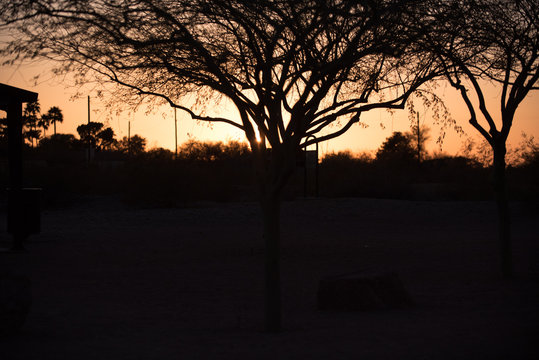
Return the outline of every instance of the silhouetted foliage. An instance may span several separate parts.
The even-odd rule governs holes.
[[[59,107],[53,106],[46,113],[41,116],[41,120],[42,124],[46,126],[47,129],[50,124],[53,124],[54,134],[55,136],[56,134],[56,124],[58,123],[62,123],[63,121],[63,115],[61,110]],[[46,130],[45,128],[44,126],[44,130]]]
[[[40,140],[39,145],[39,149],[45,151],[54,150],[61,151],[65,151],[69,150],[78,149],[81,147],[80,140],[76,139],[74,135],[70,134],[56,134],[44,138]]]
[[[76,139],[74,135],[70,134],[56,134],[41,139],[38,146],[37,151],[33,156],[39,158],[46,160],[50,164],[64,164],[66,167],[69,164],[75,164],[83,160],[83,154],[81,151],[84,145],[80,140]]]
[[[39,101],[28,103],[24,106],[22,121],[23,121],[23,138],[33,147],[35,147],[48,129],[51,123],[54,124],[54,133],[56,133],[56,122],[63,122],[63,116],[61,110],[55,106],[51,107],[45,114],[40,115],[41,107]],[[0,137],[4,137],[7,136],[7,119],[0,119]]]
[[[104,123],[94,122],[90,122],[86,124],[82,124],[77,127],[77,132],[79,133],[80,139],[86,145],[98,150],[111,150],[115,147],[117,143],[114,132],[110,127],[104,128]]]
[[[129,138],[124,136],[118,143],[117,146],[118,150],[123,153],[135,156],[139,156],[143,154],[145,150],[147,140],[143,137],[138,135],[134,135]]]
[[[155,148],[151,149],[146,152],[146,158],[151,161],[162,162],[170,162],[175,159],[174,158],[174,152],[170,151],[170,150],[160,147],[159,148]]]
[[[95,122],[91,122],[79,125],[76,129],[82,142],[95,148],[97,146],[98,140],[97,135],[102,129],[104,125],[103,123]]]
[[[524,132],[522,135],[522,139],[519,145],[512,153],[512,161],[511,165],[516,166],[526,167],[531,166],[536,166],[539,159],[539,144],[535,140],[534,136],[527,136]]]
[[[23,137],[34,147],[37,142],[41,136],[41,130],[38,129],[40,118],[40,107],[39,100],[35,102],[31,102],[26,104],[23,111],[23,115],[22,119],[23,123]]]
[[[399,132],[394,132],[391,136],[386,139],[376,154],[376,161],[386,162],[390,165],[399,166],[407,166],[411,164],[416,157],[416,151],[413,147],[411,137]]]
[[[526,167],[537,168],[539,165],[539,149],[536,148],[531,152],[523,154],[524,155],[523,160],[524,160],[521,166]]]
[[[118,142],[116,141],[114,131],[109,127],[98,132],[96,136],[98,144],[98,148],[101,150],[112,150],[116,144]]]
[[[324,156],[322,160],[324,164],[334,163],[350,163],[359,161],[365,163],[372,163],[373,159],[371,155],[367,153],[362,153],[358,155],[353,153],[349,150],[334,152],[329,153]]]
[[[231,159],[237,159],[251,156],[250,150],[247,144],[235,141],[231,141],[227,143],[217,142],[202,142],[194,140],[189,140],[179,148],[178,158],[181,159],[193,161],[211,161]]]
[[[489,188],[484,188],[484,182],[488,180],[488,170],[473,160],[461,157],[436,157],[428,159],[422,162],[422,166],[418,168],[412,158],[404,164],[389,166],[387,161],[374,159],[364,154],[354,155],[349,152],[341,152],[337,154],[329,154],[323,158],[320,167],[320,192],[322,196],[335,197],[364,197],[406,199],[441,200],[488,199],[491,194]]]

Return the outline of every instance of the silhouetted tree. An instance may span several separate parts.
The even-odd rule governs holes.
[[[145,151],[147,140],[143,137],[138,135],[134,135],[129,138],[124,136],[117,144],[118,150],[126,154],[137,156],[142,155]]]
[[[63,121],[63,115],[61,110],[59,107],[53,106],[46,113],[41,116],[41,120],[43,124],[47,124],[47,129],[49,125],[49,124],[53,123],[54,135],[56,135],[56,123],[62,123]],[[46,130],[45,127],[44,130]]]
[[[445,68],[445,74],[452,86],[458,90],[470,113],[470,123],[486,140],[492,149],[496,199],[498,208],[501,251],[501,268],[504,275],[510,276],[513,272],[510,233],[510,218],[506,190],[506,141],[511,129],[518,107],[531,90],[538,90],[537,83],[539,76],[539,4],[537,0],[521,0],[517,1],[493,0],[455,1],[434,1],[423,9],[429,13],[424,18],[426,40],[424,45],[438,56]],[[494,106],[488,103],[484,93],[486,81],[493,82],[499,85],[500,97],[499,122],[494,119]]]
[[[98,135],[102,129],[104,125],[103,123],[95,122],[90,122],[86,124],[82,124],[77,127],[77,131],[82,142],[93,148],[96,148],[98,141]]]
[[[157,161],[170,161],[174,160],[174,152],[171,151],[167,149],[160,147],[158,148],[153,148],[147,151],[146,150],[146,155],[147,159]]]
[[[251,155],[251,151],[247,143],[236,141],[229,141],[223,145],[223,150],[221,154],[221,159],[238,159],[245,158]]]
[[[38,101],[27,103],[24,109],[22,119],[24,128],[24,136],[30,143],[35,148],[36,141],[41,137],[41,131],[37,129],[40,118],[40,105]]]
[[[86,124],[82,124],[77,127],[77,131],[79,134],[81,140],[89,149],[102,150],[111,150],[116,146],[117,142],[114,137],[115,136],[113,130],[109,127],[103,129],[104,125],[103,123],[95,122],[90,122]]]
[[[203,142],[192,139],[182,144],[179,150],[179,154],[178,158],[181,159],[193,161],[213,161],[229,159],[238,159],[251,154],[247,144],[236,141],[232,141],[225,144],[222,142]]]
[[[42,149],[52,149],[60,151],[63,150],[69,150],[77,148],[79,146],[79,142],[74,135],[70,134],[57,134],[41,139],[38,146]]]
[[[325,154],[321,162],[336,162],[349,163],[357,161],[365,163],[369,163],[373,161],[372,154],[365,152],[357,154],[353,154],[350,150],[345,150],[343,151],[333,152]]]
[[[222,142],[203,142],[195,140],[189,140],[183,144],[180,148],[180,154],[178,158],[193,161],[213,161],[217,159],[220,155],[222,151]]]
[[[112,150],[116,144],[118,142],[116,141],[114,131],[109,127],[106,128],[98,132],[96,136],[97,140],[97,145],[99,149],[104,150]]]
[[[44,56],[60,61],[59,73],[74,73],[80,83],[96,78],[120,84],[115,99],[123,99],[126,104],[139,103],[141,95],[154,96],[176,108],[183,110],[196,120],[226,123],[244,131],[252,149],[264,222],[263,230],[266,248],[266,329],[277,332],[281,326],[279,253],[280,245],[280,199],[282,191],[295,169],[298,152],[310,144],[339,136],[360,120],[361,113],[377,108],[403,108],[406,100],[423,82],[433,77],[432,58],[419,53],[413,42],[416,35],[410,25],[409,9],[417,4],[413,1],[397,0],[370,1],[246,0],[219,1],[215,0],[137,0],[126,2],[111,0],[58,0],[51,4],[26,0],[18,0],[3,6],[1,18],[17,36],[2,53],[9,58]],[[224,97],[236,107],[235,117],[214,117],[199,109],[211,101]],[[197,94],[196,104],[188,105],[189,94]]]
[[[395,132],[389,137],[388,137],[378,150],[376,154],[376,161],[386,162],[397,166],[410,165],[415,158],[416,152],[412,144],[411,137],[399,132]]]
[[[519,159],[519,165],[524,166],[530,166],[539,164],[539,144],[535,140],[533,136],[527,136],[526,134],[522,134],[523,138],[520,145],[516,151]]]
[[[43,136],[46,136],[46,132],[48,129],[50,125],[50,121],[49,117],[45,116],[41,115],[43,116],[40,116],[37,122],[37,127],[41,128],[43,131]]]

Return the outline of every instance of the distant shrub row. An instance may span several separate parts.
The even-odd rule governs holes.
[[[202,142],[191,140],[180,147],[176,158],[170,150],[160,148],[140,152],[135,155],[117,151],[95,151],[89,162],[87,149],[73,141],[61,146],[57,143],[46,143],[38,147],[25,149],[25,173],[26,185],[43,187],[46,204],[54,205],[73,194],[114,195],[131,204],[139,206],[176,206],[195,201],[256,201],[256,195],[249,147],[243,143]],[[475,159],[459,156],[426,157],[420,163],[411,151],[407,155],[386,153],[381,155],[380,149],[374,157],[364,154],[354,155],[349,152],[329,153],[320,160],[318,171],[318,195],[325,197],[373,197],[384,198],[448,200],[469,199],[492,199],[491,170]],[[539,199],[539,192],[536,185],[539,181],[539,163],[537,153],[528,153],[526,159],[517,166],[508,168],[509,192],[513,199]],[[283,194],[287,199],[315,195],[315,169],[299,168]],[[1,168],[3,187],[7,186],[7,160],[4,152]]]

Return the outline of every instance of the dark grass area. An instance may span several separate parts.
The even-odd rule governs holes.
[[[1,268],[28,275],[32,281],[34,304],[21,334],[0,340],[0,359],[175,359],[179,358],[218,359],[258,358],[262,359],[337,358],[389,359],[535,359],[539,357],[539,344],[535,341],[539,328],[539,272],[538,213],[519,203],[513,204],[516,275],[511,281],[499,277],[494,204],[487,202],[433,202],[357,199],[325,199],[285,202],[282,217],[283,246],[282,261],[284,331],[280,334],[263,333],[263,253],[258,206],[253,203],[197,203],[185,208],[151,209],[132,208],[110,198],[86,198],[75,205],[43,211],[43,233],[32,237],[25,254],[0,254]],[[410,309],[351,313],[321,312],[316,309],[317,282],[327,276],[365,270],[392,270],[397,272],[416,304]],[[2,216],[1,242],[5,245],[8,241]]]

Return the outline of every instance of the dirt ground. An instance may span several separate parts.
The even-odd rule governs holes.
[[[0,339],[0,359],[372,359],[539,359],[539,211],[523,204],[512,204],[515,270],[515,279],[505,280],[499,276],[495,208],[491,202],[430,202],[360,199],[310,199],[285,202],[282,215],[282,268],[284,331],[279,334],[263,333],[263,252],[259,209],[255,203],[201,203],[190,207],[170,209],[133,209],[111,199],[94,198],[43,211],[42,232],[30,238],[25,254],[0,253],[0,268],[31,277],[34,302],[21,334]],[[319,279],[353,271],[389,270],[397,272],[415,302],[415,306],[407,309],[366,312],[321,312],[316,309],[316,293]],[[7,246],[10,240],[5,231],[5,214],[0,214],[0,246]]]

